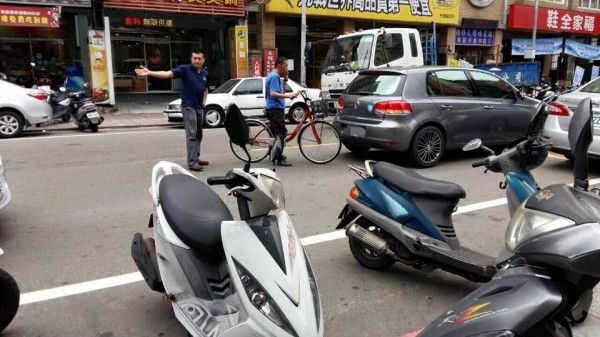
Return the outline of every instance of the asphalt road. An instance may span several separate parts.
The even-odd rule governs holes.
[[[18,139],[0,141],[0,148],[13,198],[12,204],[0,212],[0,245],[6,253],[0,259],[0,264],[15,276],[28,303],[22,304],[16,318],[2,336],[78,336],[82,337],[141,336],[185,336],[184,332],[160,296],[135,278],[136,267],[130,256],[131,239],[134,233],[152,234],[147,225],[152,206],[148,191],[152,166],[162,159],[185,165],[184,132],[180,127],[116,130],[101,129],[99,134],[65,132],[30,134]],[[384,273],[361,268],[351,255],[346,238],[306,245],[306,250],[313,264],[320,288],[327,336],[398,336],[421,327],[479,285],[441,271],[426,274],[398,264]],[[361,164],[364,158],[355,157],[344,149],[338,159],[327,165],[314,165],[302,158],[297,148],[292,146],[285,150],[294,167],[277,169],[285,187],[287,208],[301,237],[306,238],[333,231],[347,194],[357,176],[346,168],[347,163]],[[482,155],[455,153],[448,155],[437,167],[418,171],[428,177],[453,181],[465,187],[467,196],[458,206],[465,206],[504,197],[504,191],[497,188],[502,176],[470,168],[470,163]],[[466,246],[494,256],[502,243],[508,216],[507,206],[501,205],[455,215],[454,220],[460,240]],[[221,175],[242,164],[231,154],[225,130],[206,130],[202,157],[211,163],[206,171],[195,174],[201,181],[212,175]],[[540,185],[572,181],[570,163],[559,156],[552,156],[534,174]],[[409,165],[403,154],[377,151],[369,153],[368,158]],[[223,186],[214,188],[236,214],[236,205]],[[600,165],[596,164],[590,178],[600,178]],[[598,315],[600,306],[598,294],[592,310]],[[255,166],[269,167],[266,161]],[[52,299],[43,298],[53,292]],[[81,293],[68,296],[69,291]]]

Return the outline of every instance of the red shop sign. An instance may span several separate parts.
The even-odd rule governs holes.
[[[59,28],[59,13],[57,7],[42,7],[20,6],[0,5],[0,26],[40,27]]]
[[[592,34],[596,35],[600,34],[600,14],[565,10],[553,8],[539,7],[538,14],[537,29],[543,31],[563,32],[581,34]],[[534,6],[514,5],[510,5],[508,23],[508,28],[533,30]]]
[[[275,69],[275,62],[277,58],[277,49],[263,49],[263,58],[264,68],[263,66],[264,72],[264,76],[266,76],[272,71]]]

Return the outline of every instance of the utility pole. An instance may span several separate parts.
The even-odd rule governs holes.
[[[533,60],[535,58],[536,52],[536,35],[537,31],[538,11],[538,4],[539,0],[535,0],[534,11],[533,31],[532,40],[532,49],[530,57]]]
[[[301,21],[301,39],[300,43],[301,43],[300,53],[301,57],[300,62],[301,80],[301,84],[306,85],[306,70],[305,59],[306,37],[306,0],[301,0],[302,4]]]

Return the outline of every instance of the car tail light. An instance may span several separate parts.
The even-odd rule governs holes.
[[[407,101],[401,100],[396,101],[388,101],[376,103],[374,107],[374,112],[380,114],[396,115],[399,114],[408,114],[412,113],[412,109],[410,105]]]
[[[565,116],[569,116],[569,108],[565,105],[561,103],[557,102],[552,102],[546,107],[546,112],[550,115]]]
[[[41,100],[45,100],[49,97],[48,96],[46,93],[42,93],[41,92],[37,93],[28,93],[27,95],[36,99]]]
[[[337,104],[337,108],[342,109],[344,108],[344,101],[342,97],[340,97],[339,99],[338,97]]]

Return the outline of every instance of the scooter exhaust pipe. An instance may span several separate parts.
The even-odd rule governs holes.
[[[346,228],[346,235],[352,237],[356,239],[375,250],[381,254],[386,254],[396,258],[396,254],[390,250],[388,242],[384,240],[378,236],[372,233],[368,230],[356,224],[352,224]]]

